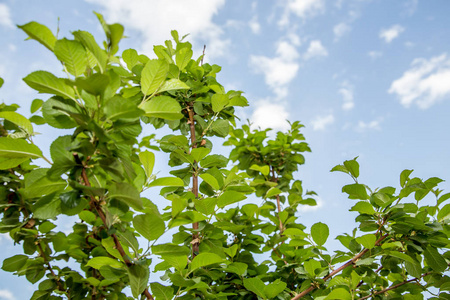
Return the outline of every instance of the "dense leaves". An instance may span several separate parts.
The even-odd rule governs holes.
[[[216,78],[220,66],[203,63],[203,55],[195,59],[191,44],[172,31],[173,40],[154,47],[154,60],[130,48],[117,55],[124,30],[120,24],[107,24],[100,14],[96,13],[107,40],[100,46],[89,32],[73,31],[73,38],[58,38],[44,25],[34,22],[19,26],[29,37],[45,46],[63,66],[68,78],[60,78],[47,71],[36,71],[23,78],[29,87],[49,96],[31,101],[30,110],[34,115],[28,119],[16,112],[17,105],[0,105],[0,201],[1,213],[0,232],[8,234],[24,251],[4,260],[2,268],[37,284],[32,299],[126,299],[137,298],[158,299],[423,299],[425,295],[437,299],[449,299],[449,246],[450,194],[443,194],[437,186],[442,180],[434,177],[424,180],[412,176],[412,169],[401,172],[399,189],[391,186],[373,189],[358,181],[360,168],[356,157],[330,170],[349,174],[351,181],[341,189],[354,204],[350,210],[356,212],[358,228],[335,238],[344,246],[332,254],[325,248],[330,240],[330,230],[324,222],[317,222],[309,228],[300,223],[298,210],[301,205],[316,206],[316,193],[303,188],[299,167],[305,163],[304,153],[310,151],[298,122],[291,123],[288,131],[271,135],[269,130],[256,130],[250,125],[236,126],[235,106],[248,106],[240,91],[226,91]],[[66,130],[50,144],[50,159],[32,142],[35,133],[32,122]],[[218,143],[225,137],[224,145],[232,147],[229,157],[214,153],[213,142]],[[156,161],[167,156],[171,174],[160,174]],[[71,233],[62,232],[57,224],[74,220]],[[172,132],[164,136],[157,136],[161,132]]]

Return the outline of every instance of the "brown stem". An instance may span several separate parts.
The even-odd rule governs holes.
[[[278,195],[276,195],[277,206],[279,223],[280,233],[280,235],[282,235],[284,231],[284,227],[280,217],[281,209],[281,205],[280,196]],[[277,183],[278,179],[275,174],[275,171],[273,165],[271,168],[272,176],[271,181]]]
[[[53,270],[49,261],[46,256],[41,244],[41,241],[38,241],[37,245],[39,249],[40,254],[47,266],[47,268],[55,279],[56,283],[58,287],[58,290],[65,292],[66,292],[63,285],[60,281],[59,277],[57,276]]]
[[[193,103],[190,103],[188,109],[190,129],[190,133],[191,145],[192,149],[197,148],[197,144],[195,130],[194,112],[193,107]],[[198,198],[198,176],[197,171],[195,167],[198,163],[194,160],[194,165],[192,179],[193,180],[192,187],[192,191],[197,200]],[[198,254],[199,250],[199,236],[198,232],[194,232],[192,236],[192,259]],[[198,230],[199,226],[198,221],[193,224],[193,230]]]
[[[203,52],[201,60],[201,65],[203,65],[203,61],[205,56],[206,45],[204,45]]]
[[[93,195],[89,195],[90,201],[89,203],[91,208],[95,210],[105,226],[107,226],[106,216],[103,211],[98,202]],[[129,258],[125,252],[116,234],[111,234],[115,244],[115,247],[118,251],[122,257],[127,267],[129,267],[134,264]],[[92,187],[87,176],[85,165],[82,162],[77,153],[73,153],[74,158],[77,163],[83,166],[81,173],[82,180],[85,186]],[[149,292],[147,288],[146,288],[143,293],[148,299],[154,299],[152,295]]]
[[[389,291],[397,288],[405,284],[415,281],[417,281],[426,276],[430,274],[432,272],[428,272],[418,277],[420,278],[415,278],[408,280],[402,282],[391,286],[387,288],[380,291],[375,292],[370,295],[360,298],[357,300],[362,300],[367,299],[373,296],[377,295],[382,294]]]
[[[352,265],[358,260],[365,254],[370,250],[366,248],[356,255],[351,259],[341,266],[326,276],[322,278],[325,282],[331,278],[349,266]],[[317,286],[312,284],[309,288],[298,294],[292,298],[290,299],[292,300],[296,300],[308,294],[317,288]],[[377,247],[388,235],[389,234],[385,234],[378,239],[375,244]]]

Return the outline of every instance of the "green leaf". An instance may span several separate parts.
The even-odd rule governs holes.
[[[376,213],[376,212],[373,207],[369,202],[362,201],[358,201],[350,210],[351,211],[356,211],[360,213],[361,214],[367,214],[372,215]]]
[[[127,119],[136,119],[145,113],[140,109],[133,103],[119,96],[115,96],[109,100],[104,107],[104,111],[107,118],[112,121]]]
[[[123,264],[115,259],[109,257],[101,256],[96,256],[98,257],[94,257],[87,262],[86,266],[89,266],[96,269],[100,269],[103,266],[108,266],[119,269],[123,267]]]
[[[216,254],[212,253],[201,253],[195,257],[192,261],[190,265],[190,268],[191,272],[202,267],[204,267],[210,265],[224,262],[224,261],[221,257]]]
[[[161,86],[164,82],[166,78],[169,71],[169,64],[164,60],[152,59],[154,60],[149,60],[142,71],[141,76],[141,90],[144,95],[150,95],[156,92]]]
[[[263,197],[267,199],[280,194],[281,193],[283,192],[279,189],[275,187],[271,187],[267,192],[265,196]]]
[[[255,170],[261,173],[266,176],[269,175],[270,169],[271,168],[267,165],[261,166],[255,164],[253,165],[248,169],[253,170]]]
[[[406,269],[409,274],[410,275],[416,278],[420,278],[422,274],[422,269],[421,265],[417,262],[412,263],[409,261],[405,261],[405,265]]]
[[[193,52],[189,47],[185,47],[176,52],[176,64],[180,70],[181,71],[183,71],[189,62],[193,54]]]
[[[190,154],[194,159],[194,160],[198,162],[202,160],[205,157],[211,152],[211,149],[202,147],[203,148],[196,148],[192,149]]]
[[[134,49],[128,49],[124,51],[123,50],[122,57],[123,59],[127,65],[128,69],[130,70],[138,63],[139,59],[139,57],[137,51]]]
[[[148,177],[150,177],[152,174],[154,166],[155,160],[155,154],[149,151],[144,151],[139,153],[139,159],[142,165],[147,176]]]
[[[21,139],[0,138],[0,158],[4,158],[6,160],[0,160],[0,169],[6,169],[10,168],[15,167],[21,163],[29,159],[34,159],[42,157],[42,153],[38,147],[32,144],[28,144],[25,140]]]
[[[149,277],[149,271],[148,267],[143,266],[139,264],[134,264],[128,267],[128,272],[130,283],[130,285],[133,297],[138,298],[140,294],[144,293],[143,292],[146,288],[148,283]]]
[[[148,240],[151,241],[158,239],[165,231],[165,224],[161,217],[154,213],[150,214],[149,212],[145,214],[137,215],[133,218],[133,223],[135,230]]]
[[[202,168],[213,168],[211,167],[223,168],[227,166],[229,159],[222,155],[213,154],[215,155],[210,155],[204,158],[200,161],[200,164]]]
[[[376,236],[373,234],[367,234],[356,238],[356,241],[364,247],[364,248],[371,249],[375,246],[376,240]]]
[[[76,37],[76,39],[80,41],[90,52],[93,56],[97,63],[100,69],[100,70],[102,74],[106,69],[106,67],[108,59],[106,52],[102,49],[100,47],[95,40],[94,36],[88,32],[84,31],[76,31],[71,33]]]
[[[366,188],[364,185],[360,184],[349,184],[351,185],[346,185],[342,188],[342,192],[344,192],[348,194],[349,195],[349,199],[358,199],[365,200],[369,199],[369,197],[367,193]]]
[[[162,177],[154,180],[148,185],[148,187],[161,186],[174,186],[172,187],[180,186],[184,186],[184,184],[183,180],[177,177]]]
[[[43,103],[44,103],[44,101],[40,99],[34,99],[32,102],[31,106],[30,107],[30,112],[33,113],[34,113],[41,108]]]
[[[211,130],[218,136],[220,137],[224,137],[228,136],[230,126],[229,121],[222,119],[218,119],[213,122],[211,126]]]
[[[228,95],[224,94],[214,94],[211,98],[211,102],[213,111],[216,112],[216,113],[221,111],[229,102],[229,100]]]
[[[390,256],[396,257],[406,262],[411,262],[409,263],[417,264],[418,262],[410,256],[404,253],[397,251],[389,251],[387,254]]]
[[[170,300],[173,298],[174,294],[173,288],[169,286],[164,286],[157,282],[153,282],[155,283],[150,283],[150,285],[153,296],[155,296],[157,300],[163,299],[164,300]]]
[[[14,272],[20,270],[26,263],[28,259],[28,256],[24,255],[15,255],[13,256],[8,258],[3,261],[2,270],[9,272]]]
[[[55,75],[46,71],[36,71],[31,73],[23,79],[27,85],[36,90],[40,93],[46,93],[51,94],[58,95],[65,98],[69,98],[75,100],[75,93],[73,88],[66,84],[64,79],[56,77]]]
[[[68,129],[76,127],[79,124],[67,113],[78,114],[81,112],[73,105],[77,105],[72,100],[60,98],[61,97],[52,97],[46,101],[43,105],[42,112],[46,122],[51,126],[57,128],[64,129]]]
[[[350,173],[347,168],[343,165],[337,165],[331,169],[330,172],[342,172],[347,174],[351,174]]]
[[[319,222],[311,226],[311,235],[314,241],[317,245],[322,246],[327,241],[329,234],[329,229],[327,225],[323,223]]]
[[[142,209],[143,207],[142,202],[139,191],[133,186],[127,183],[116,183],[110,187],[108,197],[112,199],[116,199],[121,201],[135,209]]]
[[[152,251],[152,253],[156,255],[169,256],[177,256],[188,255],[190,254],[190,250],[189,248],[185,246],[181,246],[174,244],[167,243],[167,244],[156,245],[151,247]]]
[[[217,202],[217,206],[220,208],[222,208],[230,204],[238,202],[243,200],[247,198],[244,194],[236,191],[226,191],[221,195],[219,196]]]
[[[54,47],[54,52],[56,56],[64,65],[69,73],[77,77],[83,74],[86,70],[88,62],[87,61],[87,54],[85,49],[81,43],[77,41],[64,38],[57,41]]]
[[[4,83],[4,79],[0,77],[0,89],[2,87]]]
[[[434,271],[439,272],[444,272],[447,268],[448,266],[443,256],[438,252],[436,248],[429,246],[425,249],[424,253],[425,261],[429,267],[430,266]]]
[[[313,259],[311,259],[305,262],[304,262],[303,266],[306,271],[311,277],[315,278],[316,276],[316,270],[321,268],[321,266],[320,262]]]
[[[205,174],[201,174],[200,177],[215,190],[219,190],[220,188],[220,186],[217,179],[212,175],[207,173],[203,173]]]
[[[287,284],[279,279],[278,279],[273,282],[269,284],[264,287],[264,294],[265,294],[267,298],[273,298],[275,297],[283,291],[287,286]]]
[[[42,233],[47,233],[51,231],[52,229],[56,228],[56,225],[50,222],[51,221],[47,221],[39,225],[39,231]]]
[[[437,216],[439,222],[450,218],[450,204],[447,204],[441,208]]]
[[[109,76],[104,74],[96,73],[86,78],[82,77],[80,77],[76,78],[75,83],[77,87],[81,88],[88,93],[97,96],[101,96],[104,92],[105,90],[108,86],[111,80]],[[84,97],[85,99],[85,103],[86,101],[86,97]],[[124,101],[126,100],[121,100]]]
[[[32,135],[33,133],[33,128],[31,122],[25,117],[15,112],[11,111],[1,111],[0,114],[0,118],[6,119],[7,120],[15,124],[23,129],[28,135]]]
[[[190,89],[190,87],[182,81],[178,79],[174,78],[175,79],[171,79],[164,82],[162,86],[158,89],[158,93],[161,93],[165,91],[170,91],[184,89]]]
[[[148,101],[138,106],[145,111],[145,116],[159,118],[170,120],[178,120],[182,118],[184,114],[181,114],[181,107],[177,100],[171,97],[167,96],[158,96],[153,98],[149,101]]]
[[[265,294],[264,293],[265,285],[262,280],[256,277],[252,277],[254,278],[244,278],[243,283],[245,288],[250,291],[254,293],[258,296],[264,299],[266,299],[267,298]]]
[[[329,293],[325,299],[327,300],[330,299],[335,299],[348,300],[352,299],[351,295],[350,294],[346,289],[342,288],[337,288],[335,289],[334,289]]]
[[[55,194],[50,194],[41,198],[34,204],[33,209],[33,214],[34,218],[44,220],[52,219],[61,214],[61,208],[60,206],[61,202],[59,198],[55,197]]]
[[[406,182],[407,182],[408,179],[409,181],[409,176],[413,171],[414,170],[410,170],[406,169],[402,171],[400,175],[400,183],[401,187],[404,187]]]
[[[352,159],[354,160],[350,160],[344,161],[344,165],[345,167],[354,178],[358,178],[359,176],[359,165],[357,161],[356,160],[357,158]]]
[[[35,40],[42,44],[43,45],[51,51],[53,51],[55,44],[57,39],[56,38],[48,27],[39,23],[33,21],[26,24],[17,27],[23,30],[30,38]]]

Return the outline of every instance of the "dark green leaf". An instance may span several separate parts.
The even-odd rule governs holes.
[[[10,272],[14,272],[20,270],[26,263],[28,259],[28,256],[24,255],[15,255],[4,260],[3,262],[2,269],[5,271]]]
[[[146,213],[141,215],[136,215],[133,220],[133,223],[135,230],[148,240],[151,241],[158,239],[165,231],[165,224],[159,215],[155,214]]]

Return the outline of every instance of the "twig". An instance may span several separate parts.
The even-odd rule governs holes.
[[[67,292],[63,285],[60,281],[59,277],[55,274],[47,257],[46,256],[41,244],[41,241],[38,241],[37,245],[39,249],[40,254],[47,266],[47,268],[55,279],[56,283],[58,287],[58,290],[65,292]]]
[[[331,278],[349,266],[352,265],[358,260],[365,254],[370,250],[366,248],[356,255],[351,259],[341,266],[326,276],[322,278],[325,282]],[[296,300],[308,294],[317,288],[317,286],[312,284],[309,288],[298,294],[292,298],[290,299],[292,300]],[[382,236],[376,241],[375,245],[379,245],[388,235],[389,234],[386,234]]]
[[[116,234],[112,233],[111,236],[114,239],[115,247],[121,255],[126,266],[129,267],[133,265],[133,262],[129,258],[125,252]],[[95,209],[99,216],[105,226],[107,226],[106,216],[93,195],[89,195],[90,201],[89,202],[91,209]],[[80,158],[77,153],[73,153],[74,158],[77,163],[83,166],[81,173],[81,175],[84,185],[88,187],[92,187],[87,176],[86,169]],[[152,300],[154,299],[146,287],[143,293],[147,298]]]
[[[203,60],[205,56],[206,45],[204,45],[202,57],[201,61],[201,65],[203,65]]]

